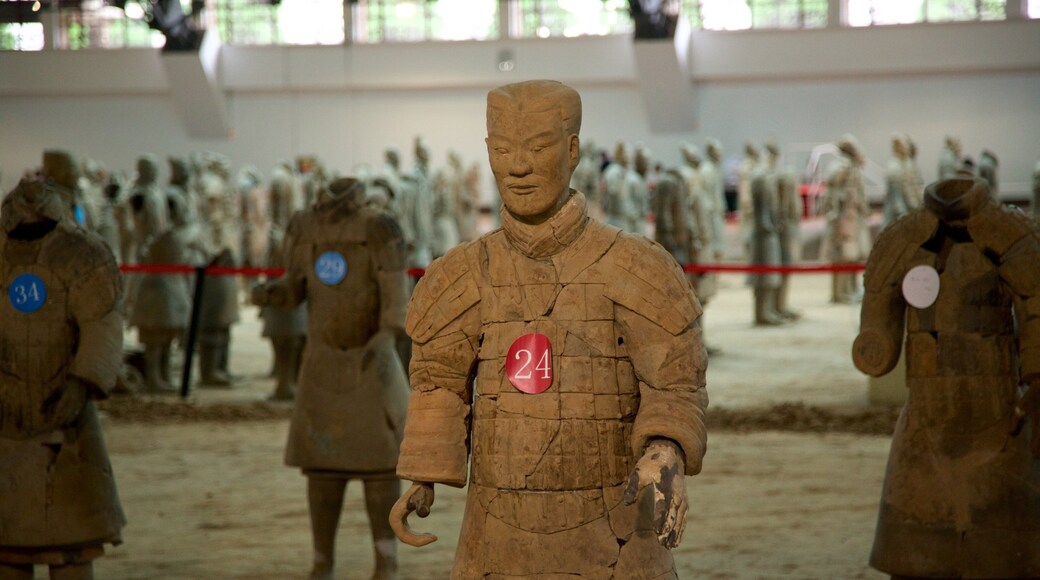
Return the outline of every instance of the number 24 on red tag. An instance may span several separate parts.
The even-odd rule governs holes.
[[[508,351],[505,368],[508,379],[513,386],[524,393],[537,394],[544,392],[550,387],[553,381],[552,355],[551,344],[548,337],[542,334],[533,333],[524,335],[514,341]]]

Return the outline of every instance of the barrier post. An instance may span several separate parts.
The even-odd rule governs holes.
[[[186,399],[189,394],[191,377],[193,368],[193,360],[196,345],[202,298],[207,266],[195,266],[195,282],[187,340],[180,393],[181,399]]]

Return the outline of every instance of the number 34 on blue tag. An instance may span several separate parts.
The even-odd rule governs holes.
[[[42,280],[34,274],[27,273],[17,276],[13,281],[8,292],[9,300],[15,309],[23,313],[33,313],[40,309],[46,301],[47,295],[46,287]]]
[[[341,253],[334,251],[328,251],[321,254],[318,258],[315,264],[315,274],[320,281],[327,285],[335,285],[340,283],[347,275],[347,261]]]

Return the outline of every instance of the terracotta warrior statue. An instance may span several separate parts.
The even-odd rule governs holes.
[[[750,264],[754,266],[781,266],[779,201],[778,192],[778,177],[772,165],[763,163],[756,165],[749,179],[750,211],[750,219],[748,237]],[[777,273],[761,273],[748,276],[754,295],[754,324],[758,326],[779,325],[784,323],[784,318],[778,310],[778,306],[781,283],[781,275]]]
[[[758,147],[749,141],[744,144],[744,157],[737,169],[737,208],[741,246],[745,252],[750,252],[750,239],[754,225],[754,219],[752,203],[751,183],[761,164],[761,153]]]
[[[230,159],[215,153],[204,153],[204,166],[198,176],[198,189],[204,203],[200,223],[206,249],[206,263],[213,266],[232,267],[240,265],[241,218],[230,179]],[[229,369],[231,326],[239,321],[239,282],[235,276],[206,276],[203,288],[199,319],[199,367],[202,387],[230,387],[234,379]]]
[[[995,198],[999,199],[999,186],[998,173],[999,161],[995,153],[988,149],[984,149],[980,154],[976,169],[979,178],[986,182],[989,187],[990,192]]]
[[[603,207],[606,222],[627,232],[637,234],[644,234],[644,214],[641,210],[642,202],[639,197],[640,178],[633,168],[628,147],[624,142],[618,142],[615,148],[613,160],[605,169],[603,175],[604,190]]]
[[[292,308],[270,306],[263,306],[260,313],[263,321],[262,336],[271,341],[274,357],[273,370],[276,386],[270,400],[291,400],[295,397],[296,385],[302,359],[302,354],[306,339],[307,322],[306,305],[302,303]],[[277,164],[271,173],[268,195],[269,233],[267,264],[272,267],[284,267],[286,263],[283,248],[286,232],[292,217],[302,203],[302,193],[296,181],[291,164],[287,161]]]
[[[408,287],[403,239],[398,226],[390,215],[366,206],[364,185],[350,177],[332,182],[315,207],[297,213],[290,224],[283,247],[287,276],[252,291],[256,304],[292,307],[306,300],[308,311],[308,334],[285,458],[287,465],[301,468],[307,480],[314,553],[312,579],[333,577],[335,538],[348,479],[364,481],[366,506],[372,528],[376,562],[375,580],[396,579],[396,543],[387,519],[401,488],[395,475],[409,389],[400,354],[407,340],[403,332]]]
[[[776,180],[778,207],[776,224],[778,228],[780,251],[780,266],[794,266],[801,258],[801,224],[804,206],[798,187],[798,179],[796,173],[788,166],[780,166],[781,152],[778,143],[773,139],[765,144],[766,156],[766,164],[775,175]],[[780,286],[776,299],[776,311],[786,320],[798,320],[802,315],[790,307],[790,274],[784,273],[780,277]]]
[[[385,164],[385,175],[393,193],[389,208],[399,224],[405,241],[409,267],[424,268],[428,266],[431,259],[431,248],[433,232],[432,211],[429,198],[420,191],[420,182],[411,174],[402,173],[399,152],[391,147],[384,152]]]
[[[137,160],[137,177],[131,188],[127,199],[133,218],[133,243],[131,252],[122,257],[130,263],[137,263],[154,240],[169,227],[165,194],[158,184],[158,162],[153,155],[144,155]]]
[[[867,264],[859,335],[853,346],[853,359],[858,369],[875,377],[891,372],[899,360],[905,333],[906,376],[910,396],[895,427],[870,565],[897,578],[1040,578],[1040,268],[1040,230],[1029,218],[994,201],[984,181],[968,176],[936,182],[927,188],[924,205],[882,232]]]
[[[892,136],[891,143],[892,157],[888,162],[885,175],[885,188],[886,194],[883,207],[883,214],[882,229],[886,227],[916,207],[912,192],[908,189],[913,185],[907,180],[910,174],[908,170],[908,145],[900,135]]]
[[[681,151],[684,163],[678,170],[686,192],[686,222],[689,233],[688,240],[687,263],[696,264],[721,262],[723,249],[722,242],[714,236],[718,235],[724,237],[722,226],[722,213],[724,209],[719,207],[719,200],[714,189],[710,190],[702,172],[704,161],[700,151],[695,145],[687,143],[682,146]],[[714,273],[688,274],[702,308],[706,308],[718,290],[718,275]],[[711,355],[714,351],[704,337],[705,347]],[[700,321],[703,329],[705,316],[703,312]]]
[[[865,194],[862,167],[864,160],[857,141],[852,135],[843,135],[836,144],[842,156],[827,178],[827,190],[823,203],[822,210],[827,220],[827,229],[824,240],[825,256],[834,264],[853,264],[865,260],[870,250],[870,239],[866,221],[869,214],[869,205]],[[857,273],[835,272],[832,279],[832,303],[852,303],[858,296]]]
[[[962,167],[961,152],[961,144],[958,138],[951,136],[945,136],[943,147],[940,151],[938,170],[939,179],[941,180],[955,177]]]
[[[1032,204],[1032,213],[1035,218],[1040,219],[1040,161],[1038,161],[1034,169],[1032,177],[1032,191],[1033,195]]]
[[[725,182],[721,167],[723,152],[721,143],[714,139],[708,139],[705,145],[705,154],[700,167],[701,178],[707,195],[714,200],[714,209],[706,204],[711,219],[713,256],[716,261],[721,261],[726,247],[725,230],[725,218],[728,210],[725,192]]]
[[[172,379],[170,366],[172,343],[183,338],[190,320],[193,276],[183,274],[148,273],[140,275],[137,297],[129,314],[129,325],[137,328],[139,341],[145,346],[145,388],[152,393],[172,393],[178,390]],[[205,247],[198,230],[189,220],[188,200],[175,193],[167,196],[168,214],[172,227],[153,241],[141,262],[147,264],[201,264],[205,257]]]
[[[917,160],[917,154],[918,150],[915,141],[908,135],[904,135],[903,138],[907,148],[907,174],[906,181],[908,190],[907,194],[913,203],[912,207],[919,207],[923,202],[924,182],[922,173]]]
[[[438,171],[429,182],[428,194],[430,197],[433,226],[433,233],[432,254],[435,259],[443,256],[446,252],[459,243],[459,233],[457,221],[457,209],[463,183],[462,175],[461,160],[452,160],[453,154],[449,153],[449,169]]]
[[[122,323],[119,313],[122,283],[113,255],[100,238],[76,226],[72,212],[74,183],[58,177],[75,170],[69,154],[52,151],[44,154],[43,181],[22,180],[0,205],[0,399],[0,579],[32,580],[34,564],[49,566],[51,579],[92,579],[92,561],[104,554],[103,543],[119,544],[125,522],[93,401],[104,398],[114,387],[121,367]]]
[[[705,450],[706,358],[698,323],[699,303],[674,259],[656,243],[587,218],[585,195],[569,188],[571,174],[579,160],[580,97],[576,91],[555,81],[527,81],[494,89],[487,96],[487,153],[503,202],[502,227],[454,250],[435,263],[417,285],[408,308],[407,330],[413,341],[412,390],[397,475],[414,482],[394,507],[392,521],[399,538],[415,546],[436,538],[411,532],[404,518],[413,510],[425,516],[434,500],[434,483],[468,488],[468,498],[451,578],[676,578],[670,549],[680,543],[686,515],[685,476],[698,474]]]

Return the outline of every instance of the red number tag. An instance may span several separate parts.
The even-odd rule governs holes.
[[[547,390],[553,382],[552,358],[551,343],[546,335],[534,333],[521,336],[515,340],[508,351],[506,362],[506,373],[512,385],[522,392],[530,394],[538,394]]]

